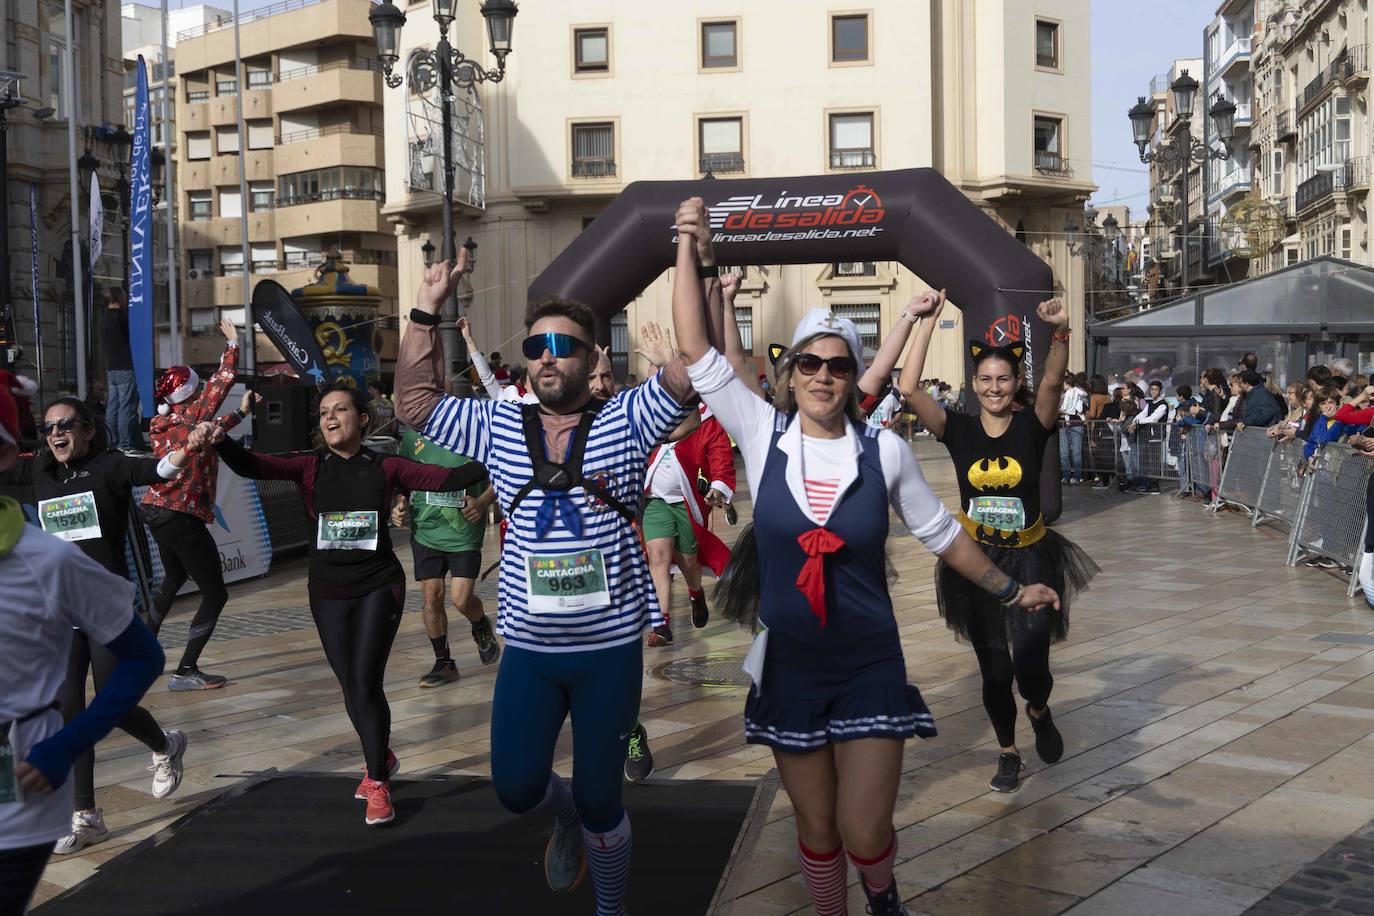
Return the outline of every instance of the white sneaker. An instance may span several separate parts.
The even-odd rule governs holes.
[[[71,822],[72,832],[58,840],[53,850],[55,854],[64,855],[74,853],[88,845],[100,842],[108,836],[108,830],[104,822],[102,810],[98,808],[86,812],[78,811],[73,812]]]
[[[164,731],[168,746],[165,753],[154,753],[148,770],[153,773],[152,793],[155,798],[162,799],[172,795],[180,785],[183,771],[182,758],[187,746],[187,738],[181,730]]]

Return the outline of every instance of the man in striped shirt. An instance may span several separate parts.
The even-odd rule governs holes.
[[[442,354],[437,331],[438,313],[464,269],[462,254],[454,271],[440,263],[427,271],[397,363],[397,414],[431,441],[486,465],[509,524],[501,555],[498,628],[506,644],[492,703],[491,764],[494,786],[505,807],[520,813],[551,801],[557,820],[545,854],[545,875],[554,891],[576,888],[590,865],[596,892],[598,916],[621,916],[631,848],[630,824],[620,801],[626,737],[637,723],[642,673],[642,630],[663,621],[640,543],[624,512],[638,505],[649,450],[687,415],[696,397],[680,357],[646,382],[603,402],[592,399],[588,379],[597,360],[592,313],[580,303],[550,298],[532,306],[525,317],[529,335],[522,347],[538,405],[445,396]],[[574,778],[571,792],[551,768],[556,741],[569,712],[574,726]]]

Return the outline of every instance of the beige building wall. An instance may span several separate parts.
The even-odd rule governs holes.
[[[1059,235],[1066,218],[1091,192],[1087,0],[991,3],[888,0],[859,8],[813,0],[744,3],[735,8],[695,3],[656,7],[651,17],[640,2],[609,0],[595,4],[522,4],[506,81],[477,89],[485,111],[486,209],[462,206],[455,220],[458,243],[470,235],[479,245],[469,309],[480,345],[516,358],[528,285],[631,180],[699,178],[698,118],[740,117],[743,171],[721,173],[721,178],[805,175],[831,171],[829,118],[836,113],[872,113],[872,165],[877,170],[935,166],[1052,264],[1082,327],[1082,263],[1070,260]],[[903,305],[925,285],[894,262],[858,267],[859,276],[836,276],[836,264],[752,267],[737,305],[752,307],[753,352],[763,360],[769,342],[788,342],[798,318],[812,306],[876,306],[875,338],[885,336]],[[398,297],[411,302],[423,267],[420,248],[427,238],[442,245],[436,195],[406,192],[405,91],[386,93],[387,204],[383,212],[395,224],[398,244]],[[614,124],[614,175],[573,177],[572,125],[580,121]],[[964,330],[952,308],[934,346],[927,372],[957,383],[962,377]],[[834,14],[868,16],[868,59],[835,63],[831,58],[831,19]],[[736,67],[702,67],[702,23],[736,22]],[[670,322],[667,273],[627,306],[626,324],[633,330],[646,321]],[[606,28],[609,50],[604,73],[575,72],[575,29]],[[425,4],[414,4],[402,34],[401,68],[413,48],[431,46],[438,34]],[[463,9],[451,37],[457,47],[491,65],[476,7]],[[1063,130],[1057,155],[1035,167],[1035,114],[1059,117]],[[1036,68],[1036,18],[1058,26],[1057,67]],[[648,367],[631,355],[627,371],[642,379]],[[1082,365],[1081,339],[1076,339],[1075,365]]]

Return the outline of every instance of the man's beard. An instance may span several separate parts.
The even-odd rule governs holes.
[[[573,406],[587,397],[587,385],[585,381],[580,385],[574,384],[572,376],[561,372],[555,369],[553,378],[546,377],[542,374],[536,375],[533,384],[533,389],[541,405],[554,411],[561,411]]]

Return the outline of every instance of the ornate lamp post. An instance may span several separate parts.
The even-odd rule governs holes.
[[[479,9],[486,22],[490,52],[497,62],[496,69],[486,69],[450,45],[448,32],[457,14],[458,0],[433,0],[433,18],[439,27],[440,39],[435,49],[417,51],[407,66],[412,80],[423,70],[425,82],[436,83],[440,92],[443,140],[442,221],[443,229],[442,258],[452,263],[456,256],[453,222],[454,169],[452,143],[452,112],[455,90],[467,90],[481,82],[499,83],[505,76],[505,59],[512,51],[513,24],[519,9],[513,0],[486,0]],[[400,34],[407,17],[389,0],[372,7],[369,18],[373,28],[378,57],[384,69],[387,85],[393,89],[402,86],[403,76],[392,71],[399,58]],[[455,296],[442,309],[440,330],[450,377],[455,376],[466,357],[462,341],[454,323],[459,314]]]
[[[1141,163],[1159,162],[1167,171],[1182,170],[1182,288],[1188,289],[1188,241],[1189,205],[1188,172],[1190,162],[1202,164],[1210,160],[1225,160],[1231,157],[1230,145],[1234,137],[1235,104],[1218,95],[1208,113],[1212,120],[1215,133],[1224,148],[1216,150],[1193,136],[1191,130],[1191,114],[1199,83],[1185,69],[1170,86],[1175,101],[1175,116],[1182,124],[1176,141],[1153,151],[1147,151],[1155,116],[1155,105],[1142,96],[1128,112]]]

